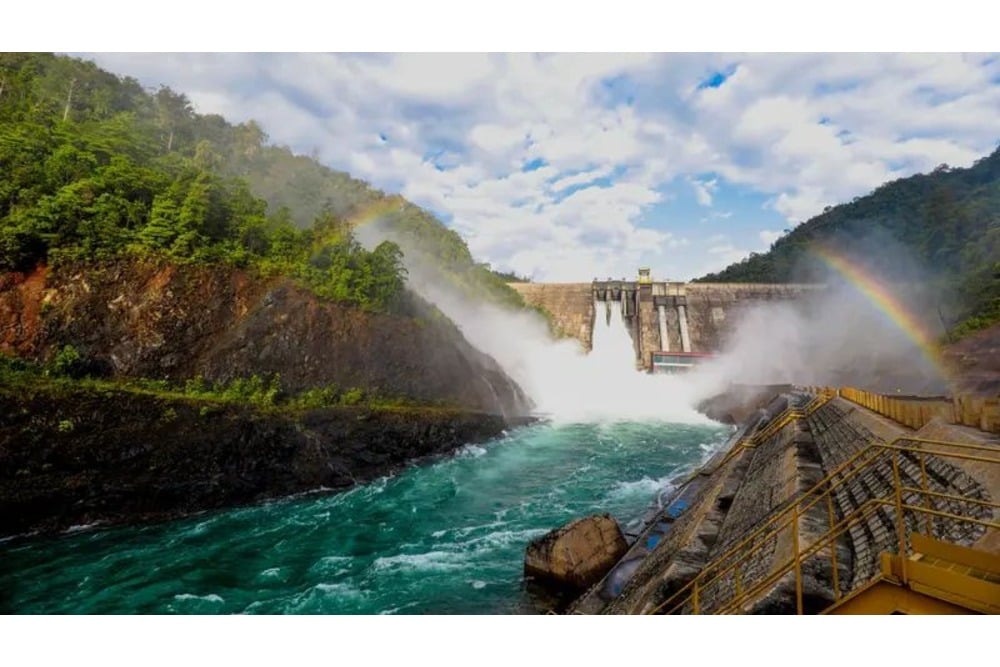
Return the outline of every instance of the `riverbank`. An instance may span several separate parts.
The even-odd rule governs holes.
[[[54,388],[42,385],[30,390],[6,385],[0,388],[0,537],[61,532],[75,526],[127,524],[171,519],[207,510],[232,507],[315,490],[343,490],[393,472],[416,461],[452,452],[464,445],[490,439],[526,419],[508,420],[499,415],[442,407],[396,407],[340,406],[308,410],[272,409],[85,386]]]
[[[35,613],[132,613],[539,614],[539,603],[522,582],[523,545],[550,528],[600,508],[622,522],[641,514],[662,482],[694,467],[727,436],[729,429],[707,424],[666,424],[662,422],[576,423],[541,422],[511,429],[499,437],[438,456],[342,492],[310,494],[201,513],[184,519],[73,532],[52,537],[0,542],[0,612]]]

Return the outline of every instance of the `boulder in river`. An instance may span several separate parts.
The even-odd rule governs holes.
[[[608,572],[626,553],[628,545],[617,522],[608,513],[577,519],[532,541],[526,549],[524,569],[526,575],[565,587],[580,590],[588,588]]]

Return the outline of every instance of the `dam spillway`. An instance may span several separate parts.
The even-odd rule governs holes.
[[[824,285],[812,284],[694,283],[647,280],[595,280],[589,283],[509,283],[530,304],[550,313],[554,325],[563,335],[577,339],[586,352],[592,349],[595,317],[607,317],[607,311],[599,312],[602,304],[621,300],[625,325],[633,340],[637,368],[651,369],[653,352],[670,351],[710,354],[721,350],[746,312],[762,303],[805,299],[825,289]]]

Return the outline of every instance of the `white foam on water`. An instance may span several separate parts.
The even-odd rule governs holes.
[[[67,528],[64,532],[68,534],[89,530],[103,525],[104,521],[97,521],[90,523],[73,525]]]
[[[450,551],[431,551],[426,553],[410,554],[398,554],[393,556],[379,557],[372,563],[371,568],[377,572],[400,570],[415,571],[444,572],[462,569],[468,565],[468,555]]]
[[[322,594],[326,596],[359,598],[365,596],[365,592],[350,584],[343,582],[329,582],[325,583],[317,583],[311,590]]]
[[[332,555],[334,556],[325,556],[319,559],[309,567],[309,572],[325,576],[336,576],[350,570],[344,567],[354,560],[353,557]]]
[[[673,472],[669,475],[658,479],[651,478],[647,476],[637,480],[627,481],[619,481],[608,492],[606,499],[615,501],[638,496],[645,498],[649,498],[654,497],[662,491],[666,487],[670,486],[670,482],[677,474]]]
[[[498,520],[490,523],[467,526],[452,529],[455,531],[457,537],[466,537],[478,531],[506,526],[506,522]]]
[[[186,536],[195,536],[203,534],[208,530],[209,526],[213,523],[213,519],[207,519],[209,520],[200,521],[184,533]]]
[[[486,454],[487,450],[481,446],[473,444],[467,444],[459,449],[455,456],[462,457],[477,458]]]
[[[378,615],[392,615],[396,614],[401,611],[411,608],[420,604],[417,600],[409,603],[396,607],[389,608],[378,612]]]
[[[542,528],[537,529],[505,530],[491,532],[465,541],[460,546],[472,547],[478,551],[489,551],[507,546],[514,543],[523,544],[549,531]]]
[[[199,595],[184,593],[174,595],[174,600],[181,601],[193,601],[195,600],[220,604],[225,602],[223,598],[216,594]]]
[[[287,603],[282,605],[286,611],[293,613],[321,613],[333,601],[342,601],[349,600],[356,603],[367,598],[368,593],[347,582],[323,582],[318,583],[301,593],[290,597],[279,599],[286,599]]]

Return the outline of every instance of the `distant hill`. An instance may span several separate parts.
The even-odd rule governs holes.
[[[195,113],[187,97],[166,87],[147,92],[134,78],[116,76],[87,61],[49,54],[0,53],[0,270],[27,270],[39,261],[106,258],[126,252],[153,252],[182,261],[223,262],[293,275],[322,296],[379,310],[389,307],[400,287],[399,243],[365,250],[352,239],[352,225],[372,211],[389,231],[432,257],[443,278],[476,297],[523,308],[521,297],[486,265],[475,261],[462,238],[422,208],[270,142],[255,121],[234,125],[218,115]]]
[[[946,296],[951,337],[956,338],[1000,320],[1000,148],[964,170],[941,165],[929,174],[920,174],[886,183],[867,195],[828,209],[776,240],[767,253],[752,253],[749,257],[718,272],[699,278],[698,282],[782,282],[822,280],[825,268],[813,259],[809,249],[820,243],[863,263],[889,281],[905,281],[919,275]]]

